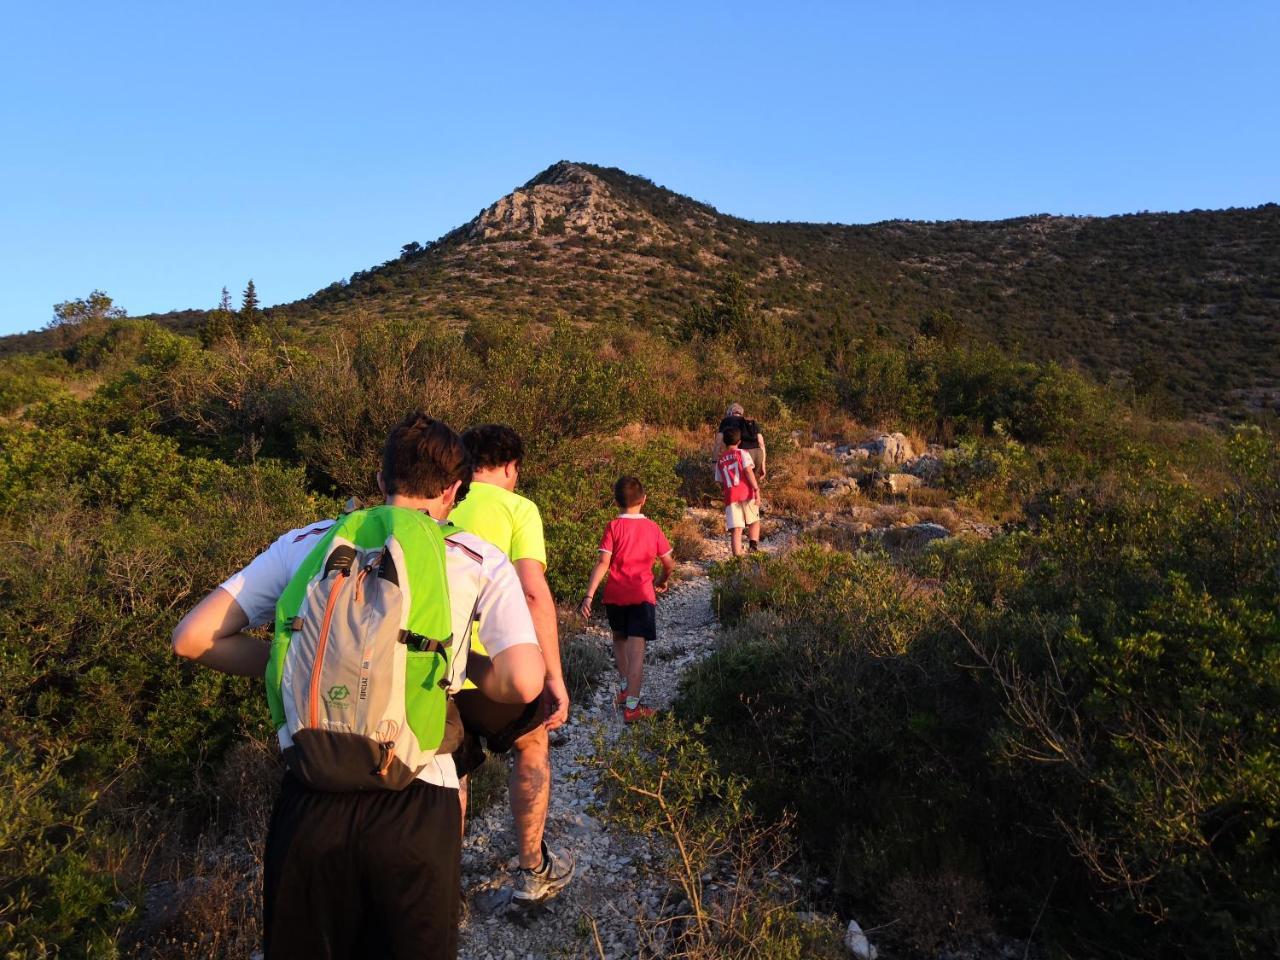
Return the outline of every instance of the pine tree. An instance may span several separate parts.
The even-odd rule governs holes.
[[[236,336],[243,341],[260,322],[259,303],[254,282],[251,277],[242,295],[242,304],[235,321]]]
[[[201,341],[204,346],[208,347],[222,340],[236,336],[236,316],[228,289],[224,286],[221,291],[221,296],[218,306],[209,312],[200,333]]]
[[[254,282],[252,278],[250,278],[242,296],[242,303],[240,312],[243,318],[250,320],[256,319],[259,307],[259,303]]]

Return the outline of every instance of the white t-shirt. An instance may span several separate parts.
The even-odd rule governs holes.
[[[474,610],[479,638],[491,657],[521,643],[538,643],[521,585],[513,566],[500,549],[471,534],[458,531],[446,537],[446,568],[452,613],[453,636],[470,644],[470,620]],[[274,620],[277,601],[321,536],[335,523],[328,520],[285,533],[263,552],[221,585],[238,603],[251,626],[260,626]],[[452,755],[435,756],[417,778],[436,785],[457,788],[458,781]],[[450,692],[457,692],[465,679],[466,647],[459,647],[453,659]]]

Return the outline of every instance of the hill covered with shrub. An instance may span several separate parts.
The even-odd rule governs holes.
[[[742,295],[761,311],[823,348],[883,336],[902,344],[920,329],[987,342],[1030,359],[1075,363],[1103,382],[1115,381],[1139,393],[1161,392],[1192,411],[1276,408],[1280,393],[1280,207],[1098,217],[1029,216],[1005,221],[891,222],[868,225],[757,223],[733,217],[620,170],[562,161],[433,244],[408,244],[401,257],[346,279],[279,311],[289,324],[318,325],[335,314],[359,311],[380,316],[521,314],[537,319],[617,319],[676,332],[701,310],[711,311],[730,277],[742,279]]]
[[[510,422],[530,444],[522,483],[547,522],[551,587],[564,600],[581,589],[619,472],[638,472],[650,489],[649,513],[666,525],[714,495],[707,468],[709,428],[735,399],[767,425],[773,509],[801,531],[797,550],[720,568],[718,608],[735,639],[689,680],[674,745],[710,716],[698,758],[708,783],[728,777],[754,822],[791,824],[821,908],[934,918],[901,943],[921,956],[992,927],[1031,937],[1062,956],[1254,958],[1275,955],[1280,876],[1276,706],[1280,701],[1279,445],[1267,422],[1233,429],[1173,419],[1176,382],[1163,394],[1051,360],[1064,338],[1002,350],[960,303],[998,273],[1023,296],[1093,330],[1093,285],[1065,268],[1068,232],[1110,238],[1079,264],[1131,263],[1129,285],[1144,302],[1185,303],[1181,280],[1139,268],[1150,243],[1182,264],[1230,252],[1235,272],[1196,288],[1251,291],[1238,308],[1273,336],[1274,209],[1169,216],[1177,242],[1143,236],[1161,217],[1063,223],[1027,221],[1019,268],[993,254],[984,268],[944,256],[948,231],[988,232],[992,251],[1006,250],[1009,225],[888,224],[864,228],[746,224],[616,171],[560,164],[456,233],[298,304],[260,312],[224,310],[158,320],[121,318],[108,308],[0,357],[0,535],[12,553],[0,576],[0,945],[6,955],[216,956],[249,952],[256,935],[255,894],[245,886],[277,768],[259,686],[177,663],[166,640],[180,613],[285,529],[334,512],[346,496],[374,497],[377,454],[388,426],[416,407],[454,423]],[[825,498],[810,441],[893,427],[944,446],[934,484],[905,503],[878,486]],[[892,554],[847,526],[852,511],[946,508],[994,536],[959,536],[915,554]],[[877,269],[889,313],[841,316],[832,280],[815,280],[821,250],[854,287]],[[1257,367],[1276,358],[1224,336]],[[645,753],[650,768],[667,770],[659,744]],[[787,305],[785,290],[820,298]]]
[[[619,321],[675,335],[710,318],[737,299],[826,351],[882,337],[901,344],[920,331],[990,343],[1021,357],[1078,365],[1096,379],[1195,413],[1275,410],[1280,402],[1280,207],[1094,217],[1039,215],[1000,221],[888,222],[866,225],[759,223],[735,217],[615,168],[560,161],[440,239],[405,244],[398,257],[338,281],[309,297],[267,312],[299,337],[320,337],[336,319],[355,316],[416,320],[430,316],[461,323],[476,317],[524,316],[534,320]],[[195,333],[208,321],[209,311],[187,310],[158,318],[173,328]],[[26,334],[0,342],[2,351],[43,349],[48,338]]]

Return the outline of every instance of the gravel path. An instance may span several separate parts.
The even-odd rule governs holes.
[[[526,914],[509,913],[506,904],[515,864],[515,839],[506,802],[498,802],[469,825],[462,858],[463,889],[467,892],[470,916],[461,929],[460,956],[464,960],[531,960],[597,956],[588,917],[593,918],[609,958],[636,956],[634,918],[657,908],[664,891],[647,885],[638,868],[654,855],[648,839],[620,833],[587,811],[598,802],[595,773],[580,761],[592,754],[591,733],[601,726],[611,741],[624,731],[621,715],[611,702],[616,690],[611,670],[589,703],[575,703],[569,722],[552,736],[553,785],[546,834],[553,846],[570,851],[577,863],[576,876],[560,896]],[[728,555],[723,536],[708,543],[708,558],[681,566],[671,590],[658,602],[658,641],[647,650],[644,701],[659,710],[671,706],[686,668],[713,651],[719,628],[711,606],[711,585],[705,571],[710,562]],[[607,630],[594,625],[590,633],[613,660]],[[689,511],[701,518],[707,511]]]

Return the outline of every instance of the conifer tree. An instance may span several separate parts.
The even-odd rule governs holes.
[[[259,307],[259,303],[254,282],[252,278],[250,278],[242,296],[242,303],[240,312],[243,318],[251,321],[256,318]]]
[[[207,347],[219,341],[236,336],[236,314],[232,306],[231,297],[227,287],[223,285],[219,303],[216,308],[209,312],[200,333],[202,344]]]
[[[243,340],[260,322],[259,303],[254,282],[251,277],[242,295],[242,302],[240,310],[236,318],[235,325],[237,336]]]

